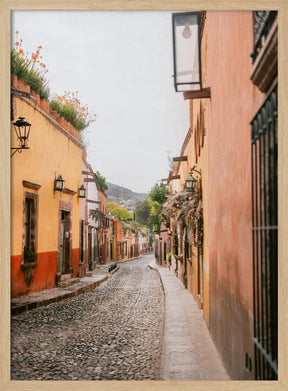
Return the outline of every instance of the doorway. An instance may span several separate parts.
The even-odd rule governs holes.
[[[70,272],[71,259],[70,252],[70,212],[62,211],[61,210],[60,232],[60,247],[59,262],[59,266],[58,264],[60,274],[69,274]]]
[[[92,231],[91,227],[88,227],[88,259],[89,271],[92,271],[93,269],[94,259],[93,259],[92,242]]]

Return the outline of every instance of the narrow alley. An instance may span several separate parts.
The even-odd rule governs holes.
[[[278,343],[278,319],[284,314],[278,303],[278,275],[283,276],[283,252],[278,242],[278,216],[284,216],[279,206],[283,203],[278,156],[280,134],[278,130],[278,24],[282,17],[278,9],[272,10],[192,10],[187,7],[182,10],[140,10],[73,12],[13,10],[6,29],[11,62],[5,80],[10,80],[10,93],[5,115],[8,140],[10,159],[5,174],[3,206],[8,219],[2,221],[4,250],[2,278],[9,302],[4,300],[1,315],[10,335],[3,335],[6,371],[1,377],[6,385],[11,380],[158,381],[278,381]]]

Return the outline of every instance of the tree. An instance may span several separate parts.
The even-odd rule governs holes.
[[[102,176],[98,170],[96,173],[97,179],[98,177],[98,182],[101,189],[106,190],[108,189],[108,187],[106,183],[106,179],[103,175]]]
[[[159,184],[155,184],[151,190],[149,194],[149,196],[152,202],[156,202],[157,204],[161,205],[166,202],[167,199],[168,189],[167,187],[158,185]]]
[[[135,210],[135,220],[141,225],[143,225],[148,226],[150,222],[150,206],[148,197],[145,197],[144,200],[137,204]]]
[[[117,204],[113,202],[108,202],[107,205],[107,211],[109,211],[112,215],[113,216],[118,218],[119,220],[126,221],[133,218],[133,213],[128,211],[126,208],[122,207]]]
[[[148,196],[150,200],[150,220],[153,226],[155,231],[159,232],[162,220],[162,208],[163,204],[167,201],[168,188],[155,184],[151,190]]]

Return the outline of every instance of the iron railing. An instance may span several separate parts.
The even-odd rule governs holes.
[[[253,65],[258,55],[269,32],[277,16],[277,11],[254,11],[254,49],[252,55],[251,53],[252,60]]]
[[[278,149],[277,120],[278,116],[277,103],[277,85],[276,85],[251,122],[252,138],[252,226],[253,248],[253,284],[254,330],[255,364],[255,379],[260,380],[275,380],[278,376],[278,348],[277,344],[278,336],[278,296],[277,292],[278,286],[278,254],[277,250],[278,240],[278,226],[277,185],[278,181],[277,164]]]

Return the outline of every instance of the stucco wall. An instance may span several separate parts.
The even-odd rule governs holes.
[[[250,121],[260,102],[263,98],[253,86],[250,80],[252,66],[250,56],[253,47],[252,12],[240,12],[207,12],[207,86],[211,87],[211,99],[207,107],[207,127],[209,143],[208,156],[209,249],[210,289],[210,331],[230,373],[234,378],[243,379],[251,378],[252,374],[244,371],[245,351],[253,358],[251,321],[253,305],[252,280],[251,195]]]
[[[35,104],[30,104],[18,97],[14,97],[14,113],[15,121],[21,114],[32,124],[30,135],[30,149],[14,155],[11,159],[11,186],[12,198],[11,221],[12,230],[11,255],[11,265],[12,295],[14,296],[55,286],[59,243],[59,198],[72,202],[73,206],[71,211],[72,219],[72,255],[73,268],[79,267],[79,212],[80,202],[76,195],[54,193],[54,183],[55,175],[61,175],[65,180],[65,187],[76,192],[81,181],[81,164],[82,148],[62,133],[35,106]],[[24,275],[20,268],[22,253],[23,207],[24,193],[23,180],[41,185],[39,190],[25,189],[30,192],[38,193],[37,245],[37,253],[38,265],[34,272],[31,284],[28,288],[24,281]],[[11,144],[13,146],[17,145],[16,138],[13,129]]]

